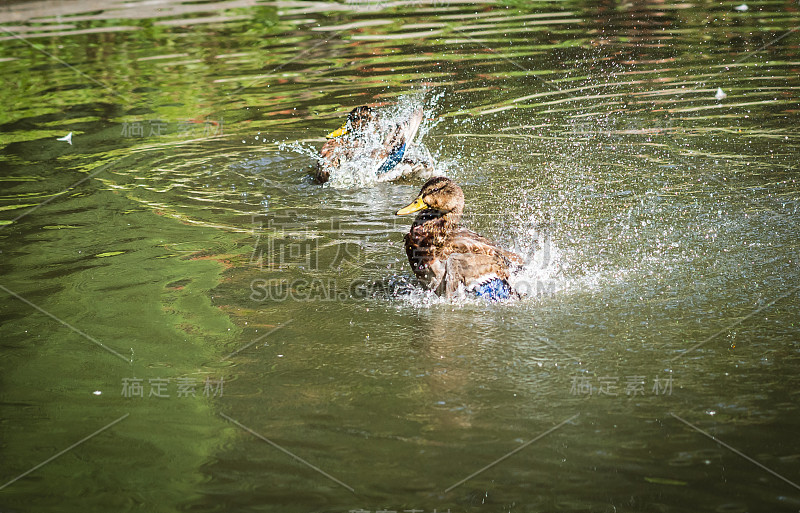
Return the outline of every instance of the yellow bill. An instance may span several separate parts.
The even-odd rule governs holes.
[[[329,138],[334,138],[342,136],[348,133],[347,122],[345,122],[342,126],[327,135],[326,138],[331,139]]]
[[[410,214],[429,208],[427,204],[423,201],[422,196],[418,196],[412,203],[396,212],[396,215],[405,215]]]

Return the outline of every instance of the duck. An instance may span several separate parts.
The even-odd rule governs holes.
[[[374,109],[365,105],[352,109],[341,126],[326,136],[327,140],[321,149],[314,173],[314,181],[320,184],[328,182],[332,172],[357,159],[367,157],[370,165],[375,165],[374,174],[377,180],[381,182],[413,177],[428,178],[434,174],[433,159],[423,146],[411,144],[423,119],[423,109],[419,108],[413,111],[409,119],[389,127],[382,126],[379,113]]]
[[[404,240],[404,246],[412,271],[423,286],[441,296],[452,298],[462,291],[494,301],[517,298],[521,295],[514,289],[510,280],[523,269],[524,261],[518,254],[501,248],[489,239],[459,226],[465,204],[463,189],[448,177],[438,176],[427,181],[413,202],[397,211],[395,215],[402,216],[417,213],[413,223]]]

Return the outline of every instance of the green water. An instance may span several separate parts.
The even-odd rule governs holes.
[[[798,368],[800,364],[800,285],[798,228],[800,133],[800,12],[793,2],[724,3],[564,2],[149,2],[19,3],[0,6],[0,183],[0,330],[2,334],[0,511],[272,511],[289,512],[710,511],[800,511]],[[314,151],[350,108],[362,104],[389,107],[398,103],[425,105],[424,141],[440,167],[466,191],[466,225],[529,257],[528,283],[535,294],[518,302],[447,301],[427,296],[416,286],[401,244],[411,221],[392,214],[415,197],[421,182],[342,188],[314,186],[307,172]]]

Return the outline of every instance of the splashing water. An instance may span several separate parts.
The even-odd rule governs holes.
[[[340,166],[330,169],[330,177],[324,186],[342,189],[357,187],[370,187],[380,182],[393,180],[402,176],[404,170],[410,171],[411,167],[407,162],[400,162],[392,172],[382,173],[378,171],[381,162],[374,157],[384,145],[384,135],[412,117],[413,113],[419,109],[423,108],[423,120],[413,141],[406,148],[404,160],[430,162],[434,170],[429,176],[445,174],[436,164],[436,160],[422,141],[425,135],[440,122],[432,117],[438,101],[443,97],[443,93],[431,95],[425,101],[426,91],[423,90],[414,94],[401,96],[395,104],[380,108],[379,129],[374,131],[367,131],[363,136],[363,144],[359,149],[358,155],[346,161]],[[318,149],[296,141],[289,143],[283,143],[278,147],[284,151],[290,151],[311,157],[319,163],[323,162]]]

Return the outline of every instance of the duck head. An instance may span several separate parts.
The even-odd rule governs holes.
[[[425,183],[416,199],[412,203],[396,212],[398,216],[418,213],[413,226],[435,225],[446,231],[452,230],[458,223],[463,212],[464,204],[464,195],[462,189],[453,181],[445,177],[434,177]]]
[[[350,111],[344,123],[336,130],[325,136],[330,139],[353,133],[356,137],[363,132],[371,124],[377,122],[377,115],[375,111],[368,106],[359,106]]]

